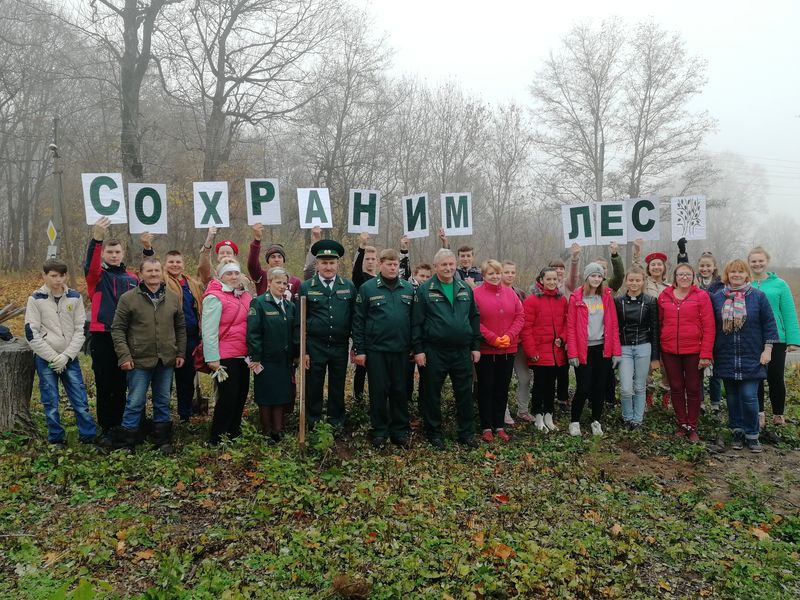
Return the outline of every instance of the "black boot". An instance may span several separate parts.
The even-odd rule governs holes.
[[[174,453],[174,448],[172,445],[172,422],[154,423],[152,439],[154,445],[164,454],[169,455]]]
[[[125,449],[130,451],[134,451],[139,437],[139,429],[127,429],[121,426],[113,430],[113,437],[112,448],[115,450],[120,450]]]

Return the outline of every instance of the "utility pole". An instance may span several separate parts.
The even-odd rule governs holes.
[[[59,119],[56,115],[53,120],[53,141],[49,146],[53,159],[54,192],[53,205],[53,218],[48,227],[48,237],[50,241],[47,258],[55,258],[60,256],[63,261],[68,262],[69,252],[67,229],[64,222],[63,201],[63,189],[61,157],[58,151],[58,125]]]

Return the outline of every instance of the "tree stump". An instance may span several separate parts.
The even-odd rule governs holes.
[[[30,402],[32,393],[35,369],[34,362],[34,355],[27,343],[19,338],[15,338],[8,342],[0,341],[0,432],[13,432],[20,433],[33,437],[36,431],[30,413]]]

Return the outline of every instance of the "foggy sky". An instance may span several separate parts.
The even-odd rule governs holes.
[[[655,2],[625,0],[546,2],[448,0],[359,0],[374,18],[376,29],[388,33],[390,46],[396,50],[394,64],[397,72],[416,74],[432,84],[454,76],[464,88],[490,102],[513,100],[530,105],[529,85],[548,53],[576,21],[618,16],[631,23],[651,18],[667,29],[678,31],[686,42],[688,53],[706,58],[708,82],[702,94],[692,103],[692,109],[707,110],[718,120],[718,132],[707,138],[706,149],[711,152],[733,152],[764,168],[769,179],[768,210],[796,215],[800,192],[800,0],[726,1],[675,0]]]

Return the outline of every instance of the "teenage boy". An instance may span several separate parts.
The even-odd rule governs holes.
[[[358,291],[364,283],[374,278],[377,272],[378,259],[377,250],[374,246],[368,245],[369,239],[369,233],[360,233],[358,240],[358,245],[356,257],[353,264],[352,280]],[[353,380],[353,395],[356,401],[362,402],[367,374],[366,366],[355,363],[355,369]],[[351,361],[355,362],[355,354],[351,354]]]
[[[152,392],[153,418],[153,442],[165,454],[171,453],[172,425],[170,411],[170,393],[174,368],[180,368],[184,365],[186,346],[186,330],[183,310],[181,306],[179,296],[167,288],[162,275],[162,268],[159,260],[153,257],[145,257],[140,266],[141,283],[120,298],[112,328],[112,335],[120,368],[127,373],[128,397],[120,427],[114,442],[115,447],[133,448],[139,439],[139,426],[145,406],[148,387]]]
[[[35,354],[35,364],[39,379],[39,388],[48,431],[48,442],[58,448],[64,448],[65,432],[59,420],[59,398],[58,381],[62,383],[76,418],[80,443],[93,444],[96,436],[96,424],[89,411],[87,394],[79,362],[77,358],[85,338],[84,333],[85,310],[80,293],[67,287],[67,265],[61,261],[52,259],[45,262],[43,266],[44,285],[34,292],[28,299],[25,317],[25,332],[28,343]]]
[[[268,280],[267,273],[269,269],[277,267],[285,268],[286,254],[284,247],[280,244],[275,243],[268,246],[265,252],[266,269],[262,268],[260,258],[264,228],[264,224],[254,224],[252,228],[253,232],[253,240],[250,244],[247,266],[249,275],[255,287],[256,295],[265,294],[268,288]],[[287,290],[288,300],[296,301],[301,282],[298,277],[289,276]]]
[[[92,237],[89,241],[84,269],[88,294],[91,305],[90,332],[90,351],[95,379],[97,419],[102,431],[104,444],[112,443],[112,430],[120,426],[126,403],[126,373],[119,368],[111,333],[112,324],[119,299],[125,292],[136,287],[138,283],[137,277],[126,269],[124,262],[124,250],[120,241],[114,238],[104,239],[111,220],[103,216],[94,224]]]
[[[480,269],[473,264],[474,260],[474,248],[465,245],[458,248],[458,266],[457,271],[462,280],[473,288],[484,281]]]

